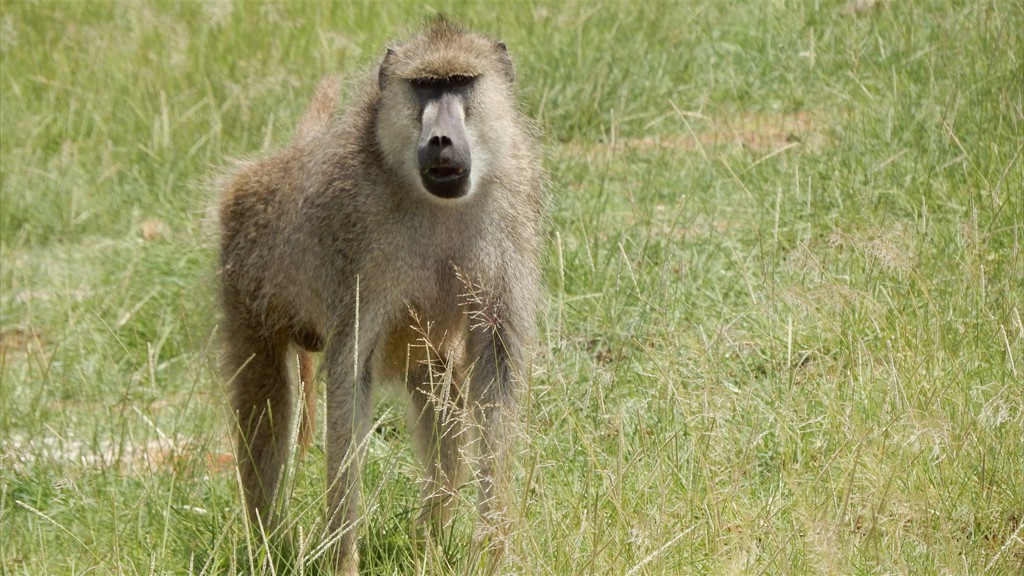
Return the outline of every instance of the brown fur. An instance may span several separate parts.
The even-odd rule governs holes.
[[[274,500],[288,448],[293,417],[296,353],[305,399],[299,437],[303,447],[311,441],[316,414],[310,353],[323,351],[327,390],[326,407],[329,521],[333,534],[340,534],[335,558],[340,569],[354,574],[357,564],[354,526],[358,513],[360,452],[372,418],[371,388],[385,379],[403,382],[410,395],[409,423],[426,469],[424,522],[442,526],[449,518],[462,462],[473,459],[482,494],[478,508],[488,532],[500,534],[505,503],[502,494],[506,427],[515,410],[518,385],[528,364],[540,283],[537,259],[546,198],[533,125],[519,112],[512,90],[512,64],[503,45],[438,19],[420,34],[388,51],[376,82],[368,82],[347,111],[336,116],[336,81],[322,83],[290,146],[271,157],[241,165],[223,190],[220,206],[222,278],[226,371],[231,379],[231,402],[238,419],[238,463],[249,519],[275,526]],[[478,75],[464,118],[474,151],[471,194],[443,202],[425,192],[409,165],[408,146],[415,145],[420,129],[407,79],[452,74]]]

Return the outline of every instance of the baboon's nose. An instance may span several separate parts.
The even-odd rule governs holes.
[[[452,140],[446,135],[435,135],[431,137],[428,143],[429,146],[436,147],[448,147],[452,145]]]

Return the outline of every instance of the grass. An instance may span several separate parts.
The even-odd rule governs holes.
[[[438,9],[503,38],[515,56],[524,105],[544,125],[554,200],[545,268],[549,294],[523,414],[515,493],[520,515],[505,570],[517,574],[1021,574],[1024,565],[1024,7],[1012,0],[896,2],[607,3],[241,3],[2,2],[0,16],[0,573],[315,573],[324,515],[322,441],[290,481],[295,549],[274,559],[242,526],[216,344],[215,255],[206,216],[216,177],[231,158],[264,153],[285,142],[319,77],[374,67],[386,44]],[[408,526],[417,503],[416,470],[396,405],[384,401],[369,449],[361,566],[368,575],[416,571]],[[419,565],[422,572],[472,571],[472,559],[460,558],[472,522],[465,513],[443,555]]]

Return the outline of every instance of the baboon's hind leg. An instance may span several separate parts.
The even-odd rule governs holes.
[[[272,523],[274,499],[283,466],[286,460],[290,438],[293,396],[290,374],[294,367],[287,337],[278,335],[268,336],[236,320],[227,324],[227,345],[226,368],[231,379],[231,400],[238,424],[237,449],[238,467],[250,522],[261,522],[266,526]]]

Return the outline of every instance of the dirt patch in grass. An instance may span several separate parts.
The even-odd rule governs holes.
[[[639,141],[640,145],[668,147],[690,150],[700,147],[706,148],[741,147],[755,152],[768,153],[796,146],[821,146],[825,140],[824,134],[820,131],[820,124],[808,111],[789,114],[771,115],[755,113],[745,113],[717,118],[706,118],[694,125],[694,133],[671,138],[653,139],[643,139]]]
[[[770,152],[797,145],[817,148],[822,146],[826,139],[819,121],[807,111],[792,114],[774,115],[755,114],[749,113],[725,118],[713,124],[711,130],[697,136],[703,144],[713,146],[741,146],[757,152]]]
[[[176,435],[139,442],[125,442],[101,441],[95,444],[86,441],[52,436],[37,438],[14,437],[4,443],[2,451],[3,459],[18,465],[29,465],[41,462],[78,465],[87,468],[116,468],[120,470],[138,473],[150,473],[170,469],[181,471],[195,464],[196,459],[202,461],[207,471],[213,475],[233,471],[235,463],[233,454],[225,448],[228,444],[227,440],[215,442],[212,446],[182,435]]]
[[[717,118],[698,115],[688,116],[684,131],[677,134],[664,134],[635,138],[625,138],[593,144],[569,144],[572,149],[583,152],[605,152],[625,149],[629,150],[644,151],[661,149],[687,151],[733,148],[742,148],[758,153],[768,154],[796,147],[822,148],[827,142],[822,123],[813,113],[803,111],[787,114],[741,113]]]
[[[17,327],[0,330],[0,355],[10,352],[15,352],[26,353],[32,350],[41,350],[43,347],[43,340],[40,334],[33,327]]]

